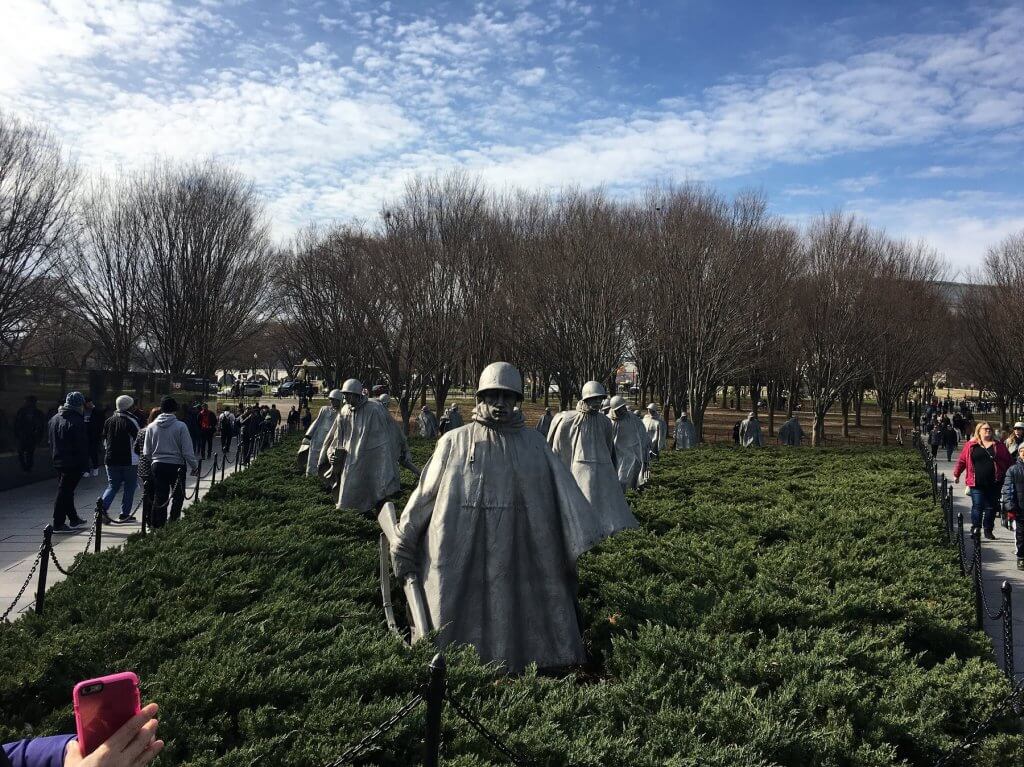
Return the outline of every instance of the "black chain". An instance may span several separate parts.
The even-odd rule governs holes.
[[[37,570],[42,558],[42,545],[39,551],[25,581],[19,590],[14,600],[4,613],[0,617],[0,622],[7,623],[9,616],[24,594]]]
[[[966,738],[945,754],[935,763],[934,767],[944,767],[957,757],[976,747],[991,728],[997,719],[1006,715],[1007,705],[1013,714],[1019,716],[1024,705],[1024,680],[1020,681],[992,710],[986,718],[980,722]]]
[[[74,568],[73,569],[73,565],[69,570],[65,570],[61,565],[56,556],[54,549],[51,547],[49,550],[50,557],[54,565],[55,565],[59,572],[68,577],[69,577]]]
[[[419,692],[409,701],[396,711],[386,720],[376,727],[359,741],[344,751],[339,757],[328,763],[324,767],[338,767],[350,762],[374,745],[388,732],[424,700],[423,695]]]
[[[84,553],[89,553],[90,547],[93,540],[95,536],[96,530],[96,526],[95,521],[90,530],[90,533],[85,544]],[[74,566],[71,567],[74,569]]]
[[[459,716],[475,730],[497,750],[518,767],[529,767],[530,763],[526,759],[505,743],[492,731],[488,728],[452,697],[445,695],[445,700],[455,711]]]

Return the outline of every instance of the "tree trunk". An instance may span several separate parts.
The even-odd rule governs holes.
[[[546,371],[542,371],[542,380],[544,404],[545,408],[550,407],[550,376]]]
[[[728,385],[723,384],[722,388],[721,399],[721,407],[723,410],[728,408]]]
[[[531,373],[531,402],[536,405],[537,399],[537,393],[538,375],[535,371]]]
[[[855,419],[854,424],[857,428],[862,426],[862,409],[865,393],[865,389],[859,386],[855,393],[854,402],[854,407]]]
[[[738,384],[734,386],[735,401],[734,399],[734,409],[739,412],[742,408],[742,387]]]
[[[812,447],[820,447],[824,446],[826,440],[825,433],[825,414],[816,407],[812,429]]]
[[[850,437],[849,424],[850,405],[851,399],[849,396],[842,397],[840,402],[842,415],[842,433],[843,437],[848,439]]]
[[[889,435],[891,423],[891,413],[892,409],[890,405],[887,411],[884,407],[882,410],[881,439],[881,444],[884,446],[888,446],[889,442]]]
[[[773,382],[769,382],[767,386],[768,396],[768,432],[769,436],[774,436],[775,433],[774,428],[777,385]]]

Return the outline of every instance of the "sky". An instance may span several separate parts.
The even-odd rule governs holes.
[[[820,2],[679,0],[675,2],[589,1],[426,2],[338,0],[0,0],[0,109],[48,124],[85,169],[113,174],[162,158],[216,158],[251,176],[265,195],[276,237],[284,239],[309,221],[369,219],[401,192],[409,176],[463,168],[499,188],[601,187],[625,199],[654,183],[703,181],[728,194],[751,188],[764,191],[774,212],[799,224],[837,207],[860,215],[895,236],[926,240],[950,261],[953,275],[978,267],[987,248],[1024,226],[1024,2]]]

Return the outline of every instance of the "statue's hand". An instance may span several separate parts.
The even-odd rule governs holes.
[[[413,561],[401,556],[396,555],[394,559],[396,577],[404,584],[418,579],[417,569]]]
[[[301,442],[301,445],[306,446],[311,445],[310,441],[308,437],[304,437]]]

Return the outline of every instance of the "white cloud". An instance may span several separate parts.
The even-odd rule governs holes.
[[[516,71],[513,75],[514,80],[518,85],[530,87],[540,84],[543,80],[546,74],[546,69],[543,67],[534,67],[534,68]]]
[[[842,190],[846,192],[857,193],[862,193],[868,189],[879,185],[883,179],[875,174],[869,174],[857,177],[844,178],[837,182],[837,186]]]

